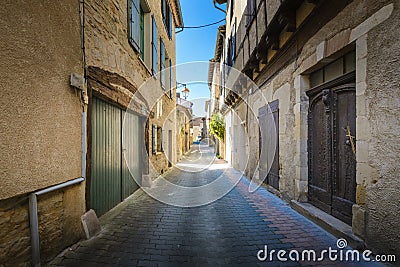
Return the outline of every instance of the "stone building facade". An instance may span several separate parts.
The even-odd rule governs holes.
[[[243,169],[248,177],[257,177],[264,180],[269,187],[283,198],[289,200],[296,209],[304,211],[317,208],[328,225],[330,221],[344,228],[354,245],[362,243],[376,253],[393,253],[399,255],[399,212],[396,206],[400,202],[398,165],[400,148],[396,141],[399,137],[399,55],[399,25],[400,7],[398,1],[289,1],[259,0],[237,1],[216,1],[227,2],[227,22],[223,48],[219,62],[233,67],[246,74],[253,82],[238,81],[233,88],[221,90],[220,109],[225,116],[227,136],[226,141],[226,157],[235,168]],[[277,137],[276,145],[261,148],[259,142],[262,135]],[[276,150],[273,160],[266,164],[260,150]],[[248,153],[248,164],[242,165],[240,156],[249,151],[260,151],[260,153]],[[230,79],[221,68],[219,75],[224,79]],[[263,97],[268,101],[269,109],[260,101]],[[264,165],[269,171],[261,170]]]
[[[176,101],[176,107],[177,141],[177,147],[176,145],[177,153],[177,160],[180,160],[190,149],[192,142],[190,135],[190,131],[192,118],[193,114],[192,109],[193,103],[187,100],[180,98],[180,94],[177,94]]]
[[[0,199],[0,265],[11,266],[37,264],[32,256],[30,224],[29,197],[41,190],[75,180],[80,183],[37,196],[38,224],[40,243],[40,259],[43,264],[64,249],[84,237],[80,217],[89,209],[94,209],[100,216],[137,189],[143,175],[151,178],[168,169],[170,161],[175,161],[175,116],[175,72],[167,67],[175,65],[175,28],[183,26],[179,0],[164,1],[126,0],[88,1],[46,1],[39,3],[26,3],[22,1],[6,1],[0,11],[2,35],[0,58],[5,74],[0,78],[3,85],[1,105],[1,135],[3,155],[0,159],[2,165]],[[152,152],[153,124],[168,133],[161,136],[161,151]],[[142,92],[138,90],[147,80],[152,89]],[[151,105],[153,99],[157,99],[156,104]],[[166,151],[171,151],[168,160]]]
[[[208,74],[208,86],[210,90],[210,98],[207,115],[207,119],[210,120],[213,114],[217,114],[226,111],[224,110],[220,110],[220,103],[223,103],[224,99],[220,97],[221,95],[221,78],[219,74],[221,73],[220,65],[223,48],[225,31],[226,25],[222,25],[218,27],[217,35],[214,55],[213,59],[210,60]],[[225,158],[226,149],[224,140],[221,140],[213,135],[210,136],[215,144],[216,152],[221,158]]]
[[[179,1],[151,1],[143,0],[121,1],[86,1],[85,17],[86,21],[85,34],[86,58],[88,73],[89,114],[88,125],[88,185],[85,196],[90,206],[102,214],[114,206],[138,188],[144,178],[144,185],[151,185],[151,181],[166,171],[176,160],[176,152],[174,148],[176,143],[175,87],[173,86],[176,82],[175,75],[175,28],[183,26]],[[113,189],[106,186],[110,178],[117,179],[119,185]],[[140,137],[127,140],[122,136],[136,133]],[[124,112],[128,107],[130,114]],[[114,136],[120,136],[119,142]],[[104,195],[109,195],[108,199],[104,199]],[[105,158],[101,155],[112,155]],[[107,125],[111,125],[111,133]],[[123,191],[122,196],[117,191]],[[127,158],[127,165],[123,162]],[[104,164],[110,168],[103,168]]]

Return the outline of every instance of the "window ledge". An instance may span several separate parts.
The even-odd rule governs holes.
[[[152,72],[147,65],[143,59],[142,59],[140,54],[136,53],[137,56],[139,60],[145,68],[150,75],[153,76],[152,73]]]

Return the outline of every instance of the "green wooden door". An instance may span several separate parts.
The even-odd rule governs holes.
[[[122,134],[123,146],[122,151],[123,155],[122,160],[122,197],[125,198],[132,194],[132,193],[138,189],[137,182],[141,182],[141,176],[142,172],[141,167],[142,164],[141,153],[142,152],[141,147],[143,137],[141,123],[139,117],[131,112],[122,111],[123,128]]]
[[[132,120],[135,116],[138,124],[130,125],[130,129],[128,136],[132,134],[132,142],[123,148],[122,145],[122,126],[124,111],[119,108],[97,98],[93,98],[92,103],[92,144],[90,192],[90,207],[95,210],[99,217],[115,206],[132,193],[138,188],[137,184],[131,179],[127,165],[124,156],[128,151],[130,155],[135,155],[133,159],[138,162],[138,168],[131,168],[134,174],[140,176],[141,172],[140,166],[141,160],[141,151],[139,145],[141,141],[139,120],[138,116],[132,115]]]

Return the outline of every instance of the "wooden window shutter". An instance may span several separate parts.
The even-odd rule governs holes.
[[[157,50],[157,38],[158,40],[157,33],[157,28],[155,20],[153,16],[152,17],[152,74],[155,75],[157,74],[157,63],[158,59]]]
[[[155,154],[156,154],[157,150],[157,126],[153,124],[152,127],[152,153]]]
[[[140,0],[131,0],[131,12],[130,17],[131,15],[130,32],[130,40],[133,46],[139,51],[140,51],[140,46],[141,42],[140,40],[141,34],[140,25],[141,21],[140,12]]]

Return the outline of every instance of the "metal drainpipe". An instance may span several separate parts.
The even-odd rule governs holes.
[[[226,11],[221,8],[217,6],[217,4],[215,0],[213,0],[214,6],[215,8],[226,14]]]

